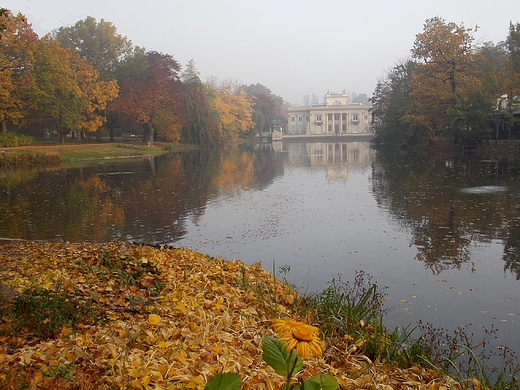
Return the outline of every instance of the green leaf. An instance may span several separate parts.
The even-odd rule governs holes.
[[[241,378],[239,374],[235,373],[217,373],[209,379],[205,387],[205,390],[240,390],[241,386]]]
[[[280,375],[286,377],[291,367],[288,367],[287,362],[289,355],[286,344],[275,338],[268,336],[263,336],[262,339],[263,358],[266,363],[270,366]]]
[[[321,388],[319,383],[314,382],[310,380],[303,380],[301,385],[301,390],[320,390]]]
[[[263,360],[270,366],[280,375],[285,377],[292,376],[299,371],[300,371],[303,365],[303,360],[299,357],[298,357],[295,350],[288,351],[288,347],[287,344],[275,338],[268,336],[264,336],[262,338]]]
[[[339,387],[339,383],[337,382],[336,378],[329,374],[317,374],[308,379],[307,381],[315,383],[318,385],[317,389],[326,390],[334,390],[338,388]],[[315,387],[309,387],[308,389],[315,389]],[[307,386],[306,388],[304,385],[304,389],[307,390]]]

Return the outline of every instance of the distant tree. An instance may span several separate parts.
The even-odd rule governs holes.
[[[375,90],[371,99],[371,125],[375,132],[375,140],[380,143],[393,145],[410,144],[417,143],[424,135],[425,127],[415,123],[405,123],[402,119],[412,104],[411,96],[412,88],[412,78],[415,72],[417,65],[413,60],[405,60],[397,64],[382,78],[377,81]]]
[[[442,139],[450,139],[455,141],[465,138],[477,138],[481,135],[475,126],[483,119],[478,115],[482,108],[489,112],[489,100],[482,102],[483,95],[482,84],[477,73],[477,62],[478,56],[472,44],[474,39],[472,34],[476,29],[468,28],[451,23],[447,23],[439,17],[426,20],[423,32],[416,35],[416,39],[412,51],[412,57],[418,61],[418,66],[412,79],[413,90],[411,95],[415,104],[404,119],[410,123],[420,124],[428,129],[430,141],[436,141]],[[475,110],[475,103],[479,103],[479,110]]]
[[[54,37],[58,40],[63,47],[76,51],[93,66],[100,72],[101,79],[106,80],[114,79],[114,74],[120,61],[133,52],[132,42],[125,37],[117,33],[117,29],[113,24],[102,19],[98,23],[94,17],[88,16],[85,20],[81,20],[71,27],[62,27],[53,32]]]
[[[186,67],[181,76],[181,81],[184,83],[199,83],[201,82],[200,77],[200,73],[197,68],[194,59],[191,59],[186,65]]]
[[[252,130],[257,133],[268,131],[274,119],[282,119],[285,117],[284,110],[284,103],[282,98],[273,94],[270,89],[258,83],[247,86],[244,85],[240,87],[248,96],[252,98],[252,107],[253,109],[252,118],[255,124]]]
[[[31,74],[35,81],[35,88],[31,88],[26,97],[33,103],[34,108],[38,113],[47,115],[52,121],[60,135],[60,142],[64,143],[65,136],[72,131],[80,130],[95,131],[104,121],[104,117],[99,114],[99,110],[105,109],[106,105],[117,93],[117,87],[115,82],[98,82],[98,71],[76,53],[72,53],[61,47],[58,41],[46,35],[37,43],[34,55],[34,61],[31,70]]]
[[[3,133],[7,132],[7,125],[8,121],[16,125],[24,116],[29,105],[29,101],[25,98],[24,93],[34,85],[34,80],[29,77],[28,69],[32,66],[34,58],[33,54],[35,45],[38,41],[38,37],[21,13],[14,17],[9,11],[5,10],[0,17],[0,22],[3,27],[3,31],[0,36],[0,114],[1,128]]]
[[[252,100],[241,88],[238,83],[231,80],[225,80],[221,82],[215,79],[210,79],[206,82],[206,86],[209,90],[209,100],[211,108],[216,114],[219,132],[223,138],[229,141],[234,141],[243,133],[253,128],[255,124],[252,119]]]
[[[181,142],[189,144],[196,144],[202,146],[208,146],[220,143],[221,139],[216,121],[214,112],[212,112],[205,87],[200,80],[200,74],[193,59],[188,62],[181,78],[183,82],[182,105],[185,111],[186,117],[181,133]]]
[[[150,145],[156,136],[176,142],[180,140],[180,130],[183,125],[184,118],[181,103],[181,82],[179,77],[180,65],[173,57],[169,55],[152,51],[144,53],[144,56],[138,55],[129,58],[128,63],[121,67],[122,74],[126,70],[126,78],[120,88],[120,95],[111,106],[112,110],[122,112],[136,123],[143,125],[145,129],[145,139]]]

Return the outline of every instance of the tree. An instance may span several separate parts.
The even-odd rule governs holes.
[[[254,127],[254,123],[252,119],[252,99],[240,88],[238,84],[230,80],[219,83],[216,79],[209,79],[206,85],[210,90],[210,104],[213,111],[217,114],[219,131],[224,139],[231,141],[237,140],[240,134]]]
[[[111,110],[120,111],[135,122],[144,126],[145,130],[145,138],[150,145],[156,136],[160,136],[171,141],[177,142],[180,138],[180,130],[183,126],[184,118],[181,103],[181,83],[179,78],[180,64],[170,55],[150,51],[141,56],[137,52],[135,57],[128,58],[128,63],[123,65],[122,70],[126,70],[127,78],[121,85],[120,95],[111,106]]]
[[[101,80],[108,81],[115,79],[117,70],[122,61],[133,54],[137,48],[132,47],[132,42],[125,36],[118,34],[116,28],[113,24],[102,19],[98,23],[94,17],[89,16],[84,20],[78,21],[74,26],[68,27],[62,27],[53,33],[55,37],[59,40],[62,46],[76,52],[98,70]],[[114,130],[117,125],[118,116],[113,111],[106,111],[103,109],[102,115],[107,118],[107,124],[110,134],[110,140],[114,142]],[[101,142],[101,134],[99,130],[96,135],[97,140]]]
[[[26,18],[21,14],[14,16],[7,9],[0,18],[1,23],[4,29],[0,36],[0,114],[1,128],[3,133],[7,132],[7,121],[17,124],[22,119],[28,106],[28,102],[23,95],[23,91],[27,89],[32,85],[32,81],[28,76],[27,69],[30,67],[33,60],[33,54],[34,46],[38,40],[38,36],[27,22]]]
[[[252,118],[255,124],[253,131],[257,133],[264,132],[269,130],[274,119],[282,119],[285,117],[284,108],[284,103],[282,98],[271,93],[271,90],[261,84],[257,83],[258,84],[252,84],[248,86],[241,86],[240,89],[246,92],[246,93],[252,100]]]
[[[78,52],[80,56],[85,59],[100,72],[100,78],[103,80],[109,80],[114,78],[114,73],[120,61],[133,52],[132,42],[125,36],[118,34],[116,28],[113,24],[102,19],[98,23],[94,17],[89,16],[84,20],[78,21],[74,26],[68,27],[62,27],[55,31],[53,35],[60,43],[62,47]]]
[[[211,109],[206,90],[199,77],[200,74],[196,68],[193,58],[188,63],[185,70],[182,74],[183,88],[182,101],[182,105],[186,115],[186,120],[181,132],[181,142],[191,144],[206,146],[218,144],[221,140],[214,114]]]
[[[397,145],[407,143],[414,144],[424,137],[425,127],[417,123],[408,123],[404,120],[406,112],[410,109],[412,103],[410,94],[412,90],[412,78],[418,64],[412,60],[405,60],[395,65],[392,69],[388,71],[385,77],[377,81],[376,88],[371,99],[372,104],[371,113],[371,125],[375,132],[375,139],[377,143]]]
[[[520,106],[520,27],[520,23],[514,24],[510,23],[508,36],[506,41],[506,45],[508,52],[508,58],[506,61],[506,86],[507,106],[506,110],[507,122],[507,127],[509,132],[514,123],[518,121],[514,114]]]
[[[33,104],[35,110],[48,116],[54,124],[60,135],[60,142],[64,144],[65,136],[72,131],[83,130],[95,131],[104,122],[104,118],[98,111],[103,110],[107,103],[114,98],[117,93],[115,82],[97,82],[98,72],[76,53],[71,53],[60,46],[58,41],[46,35],[36,45],[34,61],[31,71],[32,76],[35,81],[35,87],[28,92],[27,97]]]
[[[411,95],[415,104],[415,108],[408,112],[406,119],[412,123],[420,123],[428,129],[432,140],[447,139],[457,140],[473,136],[473,129],[468,122],[468,116],[474,115],[474,111],[466,111],[482,94],[482,85],[477,75],[476,68],[478,56],[475,52],[472,44],[474,39],[472,34],[477,28],[468,28],[451,23],[447,23],[439,17],[426,20],[423,33],[418,34],[411,50],[412,56],[419,64],[412,80],[413,88]]]

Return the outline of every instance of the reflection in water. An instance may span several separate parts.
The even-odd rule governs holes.
[[[464,157],[447,159],[390,155],[373,151],[367,142],[283,143],[231,146],[221,150],[193,151],[144,160],[56,170],[8,170],[0,173],[0,237],[99,241],[122,240],[190,247],[201,252],[232,259],[237,257],[247,263],[262,262],[270,271],[274,260],[278,266],[289,265],[291,281],[312,291],[323,288],[336,274],[343,274],[345,279],[361,268],[389,287],[390,305],[397,307],[395,321],[409,322],[418,318],[451,328],[470,322],[488,324],[499,320],[512,346],[520,343],[513,328],[520,311],[514,300],[520,276],[520,168],[516,162],[481,161]]]
[[[461,189],[461,192],[471,194],[488,194],[506,191],[508,187],[502,186],[498,186],[486,185],[488,186],[484,186],[470,187]]]

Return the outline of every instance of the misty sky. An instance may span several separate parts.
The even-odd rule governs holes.
[[[262,83],[275,94],[294,104],[301,104],[305,94],[316,94],[321,101],[326,91],[364,93],[371,96],[377,80],[398,61],[409,57],[416,34],[422,32],[425,20],[435,16],[469,27],[480,26],[475,36],[477,44],[488,41],[497,43],[507,38],[509,22],[520,23],[520,0],[485,1],[481,0],[356,0],[167,0],[18,0],[2,2],[1,6],[24,14],[40,36],[64,25],[70,26],[88,16],[112,22],[120,34],[125,36],[138,46],[172,55],[183,66],[193,58],[204,80],[211,75],[221,79],[233,79],[245,84]]]

